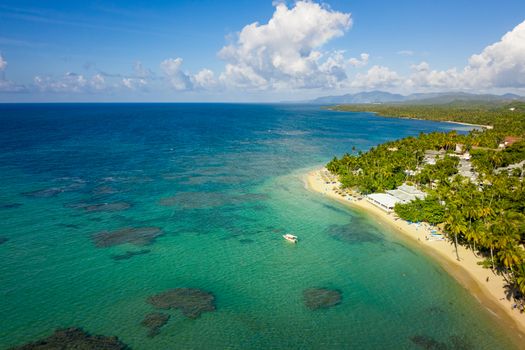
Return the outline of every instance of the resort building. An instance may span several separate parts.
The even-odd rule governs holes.
[[[474,170],[470,161],[470,157],[467,158],[461,157],[460,158],[458,166],[458,174],[461,176],[468,178],[471,182],[476,183],[478,178],[477,174]]]
[[[416,187],[404,184],[395,189],[386,191],[387,193],[396,198],[403,203],[407,203],[416,199],[423,199],[426,197],[426,193],[417,189]]]
[[[495,173],[499,174],[499,173],[503,172],[507,172],[510,176],[511,175],[516,172],[519,172],[520,176],[523,176],[523,171],[525,167],[525,160],[518,163],[508,165],[507,167],[502,167],[495,169]]]
[[[386,193],[374,193],[366,196],[367,200],[373,204],[384,210],[388,212],[392,211],[396,203],[407,203],[416,199],[424,199],[427,194],[419,190],[416,187],[404,184],[395,189],[386,191]]]
[[[446,152],[443,150],[436,151],[434,150],[426,150],[424,153],[424,157],[423,162],[424,164],[435,165],[437,160],[445,158],[444,157]]]
[[[520,137],[512,136],[506,136],[504,139],[504,141],[498,145],[498,149],[499,148],[503,149],[510,146],[515,143],[519,141],[521,141],[521,139]]]
[[[401,202],[401,200],[389,194],[383,193],[374,193],[366,196],[366,199],[373,204],[382,209],[388,212],[390,212],[393,210],[396,203]]]

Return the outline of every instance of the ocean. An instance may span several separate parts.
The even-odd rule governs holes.
[[[372,219],[304,189],[303,174],[353,149],[364,151],[379,143],[424,132],[457,130],[466,133],[470,127],[426,121],[383,118],[367,113],[334,112],[307,105],[201,104],[0,104],[0,330],[0,350],[44,338],[60,328],[79,327],[91,334],[115,336],[133,349],[508,349],[513,348],[496,319],[436,263],[403,242],[394,233]],[[172,309],[160,308],[149,297],[171,290],[203,292],[173,301]],[[335,303],[317,308],[309,304],[308,291],[333,291],[338,297]],[[169,316],[167,323],[153,330],[142,323],[147,315],[159,312]],[[282,235],[290,231],[300,237],[296,246],[283,240]],[[207,302],[201,295],[213,296],[212,308]]]

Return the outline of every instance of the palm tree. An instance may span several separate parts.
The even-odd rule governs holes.
[[[512,244],[508,244],[508,245],[504,247],[499,251],[497,255],[500,260],[506,268],[507,267],[513,273],[513,267],[523,262],[522,252],[518,249],[517,245]]]
[[[458,236],[464,234],[467,228],[467,226],[464,218],[459,211],[456,206],[451,206],[448,211],[445,217],[445,227],[448,231],[454,235],[454,241],[456,256],[457,260],[460,261],[458,250]]]
[[[484,227],[481,222],[477,221],[473,222],[475,223],[469,223],[468,227],[465,232],[465,237],[470,244],[471,241],[473,245],[471,248],[472,251],[475,256],[477,256],[476,251],[476,244],[480,242],[482,240],[483,234],[483,227]]]
[[[496,151],[495,151],[490,154],[489,159],[490,163],[492,164],[493,168],[497,168],[501,166],[503,161],[503,157],[502,152]]]
[[[491,230],[494,226],[490,226],[490,228],[491,229],[482,231],[483,236],[481,238],[483,246],[488,247],[490,251],[491,259],[491,267],[493,271],[495,268],[494,251],[497,246],[498,242],[497,237]]]
[[[515,273],[516,280],[516,284],[521,293],[525,296],[525,262],[522,262],[522,263],[518,265],[516,270]]]

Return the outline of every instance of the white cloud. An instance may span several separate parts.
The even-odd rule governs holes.
[[[26,87],[22,85],[17,84],[9,80],[1,79],[0,80],[0,92],[7,93],[22,92],[26,91]]]
[[[6,68],[8,63],[7,62],[4,58],[2,54],[0,54],[0,72],[4,71]]]
[[[349,62],[352,66],[356,67],[360,67],[364,66],[368,64],[369,56],[369,54],[367,53],[361,53],[360,58],[350,58]]]
[[[187,74],[182,71],[181,68],[183,62],[183,58],[170,58],[161,62],[160,67],[163,72],[173,88],[176,90],[186,90],[192,88],[191,77]]]
[[[433,70],[427,62],[422,62],[411,66],[411,74],[403,77],[386,67],[373,66],[366,74],[358,74],[352,83],[352,87],[371,88],[397,86],[407,91],[422,90],[472,90],[477,91],[503,88],[510,89],[525,89],[525,21],[518,25],[511,31],[507,33],[497,42],[484,48],[481,53],[472,55],[469,59],[467,64],[463,69],[452,68],[445,70]]]
[[[102,90],[106,88],[106,82],[104,77],[100,74],[95,74],[91,79],[91,86],[96,90]]]
[[[196,74],[192,76],[191,77],[191,81],[194,88],[199,89],[212,89],[217,86],[217,81],[215,77],[214,72],[208,69],[203,69]]]
[[[457,88],[461,87],[461,77],[455,68],[444,71],[431,70],[429,64],[424,61],[416,65],[411,65],[412,72],[409,77],[405,79],[404,84],[407,89],[415,88]]]
[[[276,3],[273,17],[265,24],[253,23],[246,26],[240,32],[236,41],[228,46],[223,47],[218,56],[227,62],[225,70],[220,77],[221,81],[228,85],[259,88],[271,88],[287,86],[296,87],[316,87],[331,83],[343,76],[340,71],[345,69],[344,65],[339,65],[340,58],[319,51],[321,47],[329,41],[342,35],[351,25],[350,14],[338,12],[313,2],[307,1],[298,1],[293,8],[289,8],[283,3]],[[331,61],[326,66],[322,64]]]
[[[135,90],[143,88],[147,85],[147,80],[143,78],[122,78],[121,82],[123,86],[131,90]]]
[[[91,77],[85,77],[84,75],[71,72],[69,72],[64,75],[57,78],[50,76],[35,76],[33,81],[36,88],[44,92],[71,92],[76,93],[100,91],[106,89],[106,82],[104,77],[100,74],[96,74]]]
[[[355,79],[352,81],[351,86],[357,88],[369,89],[378,88],[386,88],[395,86],[399,85],[402,81],[401,77],[394,71],[390,70],[388,67],[375,65],[368,70],[365,74],[360,73],[356,75]]]
[[[153,76],[153,72],[149,69],[144,67],[142,63],[143,62],[137,61],[133,66],[133,70],[136,76],[140,78],[145,78],[143,79]]]
[[[275,11],[267,23],[252,23],[243,27],[232,42],[221,49],[218,55],[225,62],[224,69],[216,74],[212,70],[204,68],[195,74],[183,71],[183,58],[168,58],[160,63],[161,75],[155,73],[137,61],[129,74],[106,74],[101,72],[93,75],[70,73],[58,77],[48,76],[36,76],[29,90],[37,89],[46,92],[63,92],[90,93],[120,89],[141,90],[160,88],[168,84],[177,91],[204,90],[220,92],[229,87],[240,90],[265,90],[268,95],[273,90],[276,96],[284,90],[294,91],[298,89],[386,89],[410,92],[421,90],[457,90],[525,89],[525,21],[503,36],[500,40],[471,56],[465,66],[441,70],[432,69],[429,63],[421,62],[412,66],[409,74],[401,75],[387,66],[375,65],[349,77],[349,73],[368,65],[371,57],[367,52],[349,59],[341,49],[328,51],[323,47],[332,40],[343,35],[352,25],[351,14],[333,10],[324,5],[306,0],[301,0],[288,7],[284,1],[274,1]],[[24,86],[16,84],[4,78],[8,63],[0,53],[0,92],[14,92],[27,90]],[[396,53],[403,56],[413,56],[414,52],[410,50],[401,50]]]
[[[465,83],[473,87],[500,87],[504,88],[521,87],[525,87],[525,20],[512,30],[504,35],[501,40],[487,47],[479,54],[470,57],[469,63],[463,72],[463,76]]]
[[[22,85],[16,83],[5,78],[5,71],[8,65],[7,61],[5,59],[1,53],[0,55],[0,92],[6,93],[21,92],[26,91],[26,87]]]

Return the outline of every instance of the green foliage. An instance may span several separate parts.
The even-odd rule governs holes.
[[[415,176],[416,183],[424,184],[428,184],[433,181],[445,181],[451,176],[458,172],[457,167],[459,160],[457,157],[446,156],[444,159],[439,160],[433,165],[427,165],[422,169],[420,173]]]
[[[351,105],[341,105],[333,107],[330,109],[341,111],[360,111],[373,112],[386,117],[410,118],[440,121],[449,121],[472,124],[493,126],[493,129],[488,132],[481,132],[473,133],[472,141],[471,145],[489,147],[495,148],[503,139],[503,137],[509,134],[519,136],[525,135],[525,104],[521,102],[503,103],[479,103],[471,102],[467,103],[458,101],[454,103],[433,105],[405,104],[373,104]]]
[[[365,152],[346,154],[339,158],[335,157],[326,165],[330,171],[338,175],[343,187],[353,188],[365,194],[393,189],[405,182],[412,182],[426,190],[430,195],[424,200],[417,200],[407,204],[396,204],[395,211],[399,217],[412,222],[424,221],[434,224],[442,223],[450,239],[460,244],[467,244],[482,253],[493,268],[503,271],[525,296],[525,188],[521,168],[510,172],[495,169],[525,161],[525,141],[519,141],[503,150],[497,147],[507,136],[514,136],[525,140],[525,104],[515,102],[511,104],[489,104],[455,103],[447,105],[362,105],[338,106],[333,109],[345,111],[368,111],[387,116],[462,122],[495,126],[493,129],[475,130],[466,135],[459,135],[455,132],[422,134],[417,137],[410,137],[376,146]],[[479,176],[479,184],[474,184],[465,178],[456,175],[458,158],[452,156],[458,143],[470,152],[472,163]],[[440,151],[446,155],[433,165],[423,163],[426,150]]]
[[[434,225],[444,221],[445,207],[439,203],[438,199],[433,197],[428,197],[423,200],[419,199],[405,204],[397,203],[394,209],[397,215],[402,219],[413,222],[420,222],[424,221]]]

